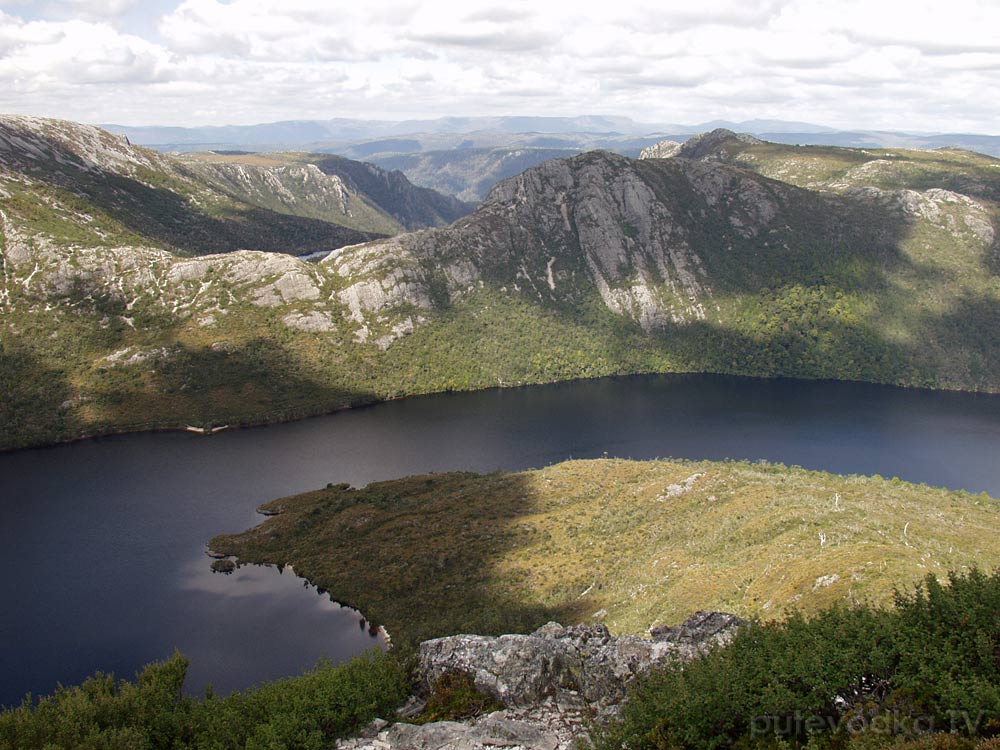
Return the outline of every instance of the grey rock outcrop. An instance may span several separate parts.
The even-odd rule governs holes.
[[[653,666],[672,660],[689,661],[713,645],[727,643],[745,621],[731,614],[699,612],[679,626],[654,628],[651,639],[628,636],[613,637],[603,624],[564,627],[552,622],[529,635],[505,635],[497,637],[459,635],[423,642],[420,647],[419,672],[423,684],[428,688],[445,673],[467,674],[478,688],[508,706],[527,705],[565,690],[575,691],[592,705],[610,706],[621,702],[630,683]]]
[[[548,705],[534,712],[498,711],[469,722],[449,721],[438,721],[428,724],[394,724],[375,733],[370,737],[359,738],[338,743],[338,750],[493,750],[500,748],[531,750],[569,750],[575,746],[576,739],[579,735],[578,726],[583,720],[582,714],[562,714],[556,706]]]
[[[650,632],[653,641],[673,643],[680,647],[692,647],[697,650],[703,649],[708,645],[727,645],[740,626],[746,625],[746,621],[733,614],[718,612],[710,612],[698,611],[678,626],[660,626],[652,628]]]
[[[568,638],[555,638],[533,634],[529,635],[506,635],[495,637],[472,635],[459,635],[423,642],[420,647],[419,672],[423,686],[429,690],[438,679],[449,673],[468,674],[477,688],[509,706],[532,704],[555,691],[577,688],[582,675],[583,663],[577,645]]]
[[[639,157],[640,160],[669,158],[677,155],[682,146],[680,142],[669,140],[664,140],[646,148],[641,151]]]
[[[604,721],[619,710],[631,681],[659,663],[693,660],[713,646],[727,644],[746,622],[730,613],[698,612],[679,626],[654,628],[651,640],[632,636],[612,637],[605,625],[579,625],[566,627],[551,622],[531,634],[498,636],[460,635],[426,641],[420,645],[418,672],[420,688],[427,693],[444,674],[466,674],[478,688],[503,704],[505,708],[467,722],[442,721],[421,725],[397,723],[390,726],[380,720],[361,736],[338,743],[339,750],[481,750],[502,747],[530,750],[570,750],[586,737],[588,721]]]

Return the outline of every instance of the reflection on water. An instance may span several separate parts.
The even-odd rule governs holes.
[[[217,692],[225,693],[248,686],[245,675],[248,645],[253,648],[254,682],[288,675],[287,655],[275,642],[308,644],[301,670],[311,667],[322,658],[345,654],[345,645],[349,646],[349,656],[370,648],[385,648],[386,639],[382,631],[370,627],[360,613],[333,601],[330,596],[295,575],[291,565],[280,569],[273,566],[241,565],[232,574],[212,573],[207,556],[185,565],[178,587],[204,616],[204,620],[191,623],[189,646],[182,651],[190,658],[187,687],[190,692],[200,693],[209,682]],[[195,631],[206,624],[224,622],[224,630],[211,639],[196,637]]]
[[[16,702],[27,691],[49,693],[58,681],[74,684],[97,669],[129,676],[147,662],[168,657],[177,647],[191,659],[190,690],[198,693],[207,681],[224,691],[303,671],[323,657],[340,662],[378,643],[359,614],[338,606],[291,574],[268,568],[243,567],[229,576],[212,573],[204,544],[215,534],[241,531],[263,520],[253,509],[268,500],[342,481],[361,486],[373,481],[432,471],[523,469],[565,460],[600,456],[765,459],[842,473],[874,474],[1000,496],[1000,396],[903,390],[856,383],[805,382],[709,376],[649,376],[408,399],[301,422],[203,437],[180,432],[121,436],[0,456],[0,567],[9,572],[0,581],[0,703]]]

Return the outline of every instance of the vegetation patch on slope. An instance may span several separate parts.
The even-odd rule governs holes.
[[[747,617],[778,618],[793,610],[812,612],[835,602],[879,604],[891,600],[892,592],[929,572],[944,577],[947,571],[1000,564],[1000,545],[994,532],[1000,515],[995,499],[874,477],[845,477],[776,465],[720,462],[594,460],[569,462],[522,473],[428,475],[377,483],[356,490],[342,485],[268,503],[262,509],[279,514],[245,533],[211,539],[211,549],[254,563],[291,563],[300,574],[387,627],[395,640],[421,639],[462,632],[495,634],[531,630],[552,619],[565,623],[600,618],[615,633],[642,633],[652,626],[678,622],[695,609],[730,611]]]
[[[932,573],[915,589],[908,587],[897,592],[892,609],[832,607],[807,620],[799,614],[781,622],[742,628],[732,643],[686,665],[673,664],[652,671],[632,692],[621,720],[605,731],[597,745],[604,750],[685,750],[809,748],[813,750],[872,750],[889,747],[904,750],[995,750],[1000,722],[1000,664],[996,656],[1000,638],[1000,574],[986,575],[974,569],[962,574],[950,574],[944,586]]]

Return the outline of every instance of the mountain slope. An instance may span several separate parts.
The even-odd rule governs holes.
[[[701,157],[633,160],[601,151],[543,163],[499,184],[476,211],[447,228],[435,228],[337,249],[319,264],[250,250],[189,259],[142,232],[98,235],[99,221],[57,211],[40,181],[23,174],[12,181],[19,198],[0,204],[0,369],[2,446],[12,447],[123,429],[274,421],[407,394],[641,372],[716,372],[857,380],[1000,392],[1000,346],[996,187],[1000,172],[986,156],[922,153],[892,162],[902,173],[925,163],[905,188],[883,186],[881,166],[856,169],[874,159],[863,152],[833,150],[855,170],[847,188],[833,187],[842,176],[810,151],[742,141],[717,134],[697,142]],[[725,161],[721,151],[745,158],[779,147],[784,155],[766,168],[788,172],[783,182]],[[84,191],[65,189],[58,196],[92,218],[103,216]],[[810,170],[834,176],[811,187]],[[74,166],[63,178],[79,173],[85,189],[89,173]],[[254,188],[262,200],[281,194]],[[87,230],[86,241],[66,237]]]
[[[425,187],[416,187],[398,170],[387,171],[375,165],[334,156],[328,156],[316,159],[318,168],[327,174],[339,176],[367,196],[383,210],[409,229],[447,225],[470,212],[475,206]]]
[[[225,194],[174,159],[146,149],[137,148],[103,130],[68,122],[13,116],[0,117],[0,188],[4,193],[4,208],[9,220],[21,223],[27,230],[46,234],[59,242],[111,246],[117,244],[148,244],[190,254],[221,252],[242,248],[301,253],[326,249],[371,238],[377,232],[352,229],[330,220],[337,217],[311,218],[272,211]]]
[[[1000,357],[1000,332],[995,311],[1000,300],[996,246],[997,204],[937,188],[899,193],[872,188],[838,193],[803,189],[712,161],[685,159],[635,161],[596,151],[563,161],[549,162],[501,184],[474,214],[448,230],[416,233],[336,252],[327,259],[343,278],[365,277],[339,294],[358,324],[358,340],[390,336],[399,325],[409,329],[412,310],[456,303],[484,287],[512,290],[544,309],[572,314],[597,298],[609,310],[634,322],[675,356],[705,368],[754,374],[844,378],[995,390],[1000,384],[991,367]],[[381,279],[373,282],[362,270],[378,267]]]
[[[0,118],[0,185],[8,218],[62,242],[99,245],[145,244],[191,255],[247,248],[301,254],[327,249],[409,229],[446,224],[469,211],[469,206],[424,188],[415,188],[401,174],[388,174],[373,166],[339,159],[335,169],[325,169],[313,162],[329,163],[330,157],[283,157],[239,159],[220,157],[178,159],[129,144],[126,140],[99,129],[67,122],[5,115]],[[369,175],[364,186],[352,174]],[[382,183],[392,183],[393,190],[382,189]]]
[[[186,167],[234,198],[276,212],[327,220],[335,220],[340,224],[357,230],[393,234],[408,230],[447,225],[470,212],[474,206],[427,188],[414,186],[401,172],[384,170],[374,165],[322,154],[221,154],[207,153],[180,156]]]

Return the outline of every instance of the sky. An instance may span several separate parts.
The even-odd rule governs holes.
[[[134,125],[216,125],[343,117],[390,120],[483,115],[619,115],[650,123],[695,124],[711,120],[787,119],[835,127],[1000,134],[1000,1],[775,0],[595,1],[448,0],[0,0],[0,112],[58,117],[86,122]]]

